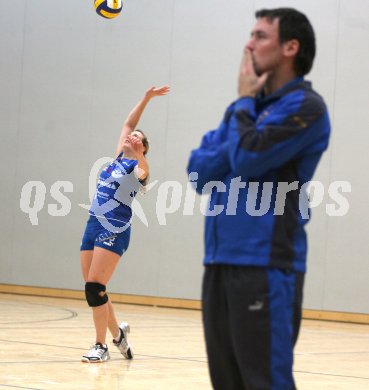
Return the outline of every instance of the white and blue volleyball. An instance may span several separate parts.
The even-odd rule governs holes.
[[[94,4],[96,12],[101,16],[108,19],[112,19],[118,16],[120,13],[123,7],[122,0],[94,0]]]

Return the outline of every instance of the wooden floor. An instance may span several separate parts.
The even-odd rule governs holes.
[[[83,301],[0,294],[0,389],[62,389],[157,390],[192,390],[211,389],[208,375],[200,312],[196,311],[118,304],[116,308],[119,319],[128,321],[131,326],[130,340],[135,354],[134,360],[127,361],[111,346],[111,361],[101,364],[80,363],[80,358],[94,341],[94,336],[90,310]],[[296,351],[294,371],[298,390],[369,390],[369,326],[306,320],[303,323]]]

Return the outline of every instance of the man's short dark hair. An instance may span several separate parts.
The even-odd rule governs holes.
[[[302,13],[292,8],[277,8],[275,9],[264,9],[260,10],[255,13],[256,18],[265,18],[271,21],[275,19],[279,19],[279,40],[282,43],[295,39],[300,42],[300,47],[295,59],[295,70],[298,76],[303,76],[311,70],[316,52],[315,37],[314,31],[307,17]]]

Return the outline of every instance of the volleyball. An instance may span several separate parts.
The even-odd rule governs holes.
[[[103,17],[108,19],[112,19],[119,15],[123,7],[122,0],[94,0],[94,4],[97,15],[98,14]]]

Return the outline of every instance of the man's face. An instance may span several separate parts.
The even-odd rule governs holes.
[[[251,52],[252,59],[254,66],[256,72],[259,76],[265,72],[273,72],[280,64],[283,58],[283,47],[279,40],[279,20],[275,18],[272,22],[265,18],[259,18],[257,21],[251,33],[250,39],[246,46]]]

